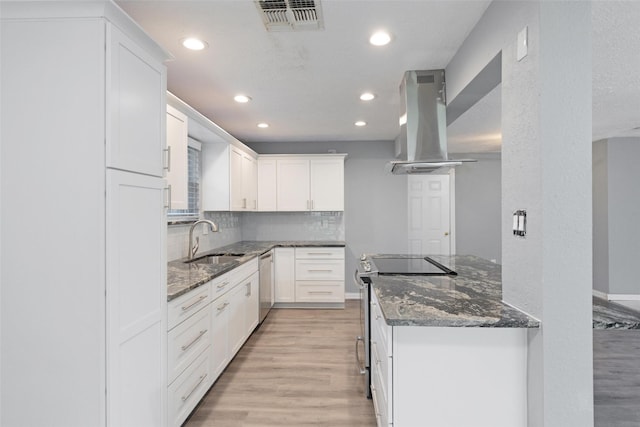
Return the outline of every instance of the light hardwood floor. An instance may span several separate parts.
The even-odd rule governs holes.
[[[358,301],[348,301],[345,310],[325,310],[273,309],[267,318],[245,344],[184,425],[188,427],[239,426],[375,426],[375,421],[372,402],[364,397],[364,383],[356,368],[354,351],[355,336],[360,334]]]

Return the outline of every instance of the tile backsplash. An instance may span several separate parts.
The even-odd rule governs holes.
[[[240,213],[232,212],[205,212],[204,218],[213,221],[218,227],[219,231],[214,233],[210,232],[206,235],[203,234],[206,225],[198,225],[193,234],[195,242],[195,237],[199,237],[200,241],[200,247],[199,252],[203,252],[218,247],[224,246],[242,240],[242,231],[241,226],[242,222]],[[189,231],[191,224],[168,225],[167,242],[167,258],[169,261],[182,258],[187,257],[188,253],[189,239]]]
[[[342,212],[247,212],[243,213],[235,212],[206,212],[203,218],[211,220],[219,226],[219,232],[203,235],[205,225],[199,225],[194,231],[194,241],[196,236],[200,237],[200,252],[234,243],[243,240],[255,240],[259,241],[278,240],[345,240],[344,216]],[[168,225],[167,242],[167,255],[169,261],[186,257],[188,253],[188,235],[191,224]]]

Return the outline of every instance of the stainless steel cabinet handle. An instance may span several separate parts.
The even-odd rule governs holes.
[[[245,198],[243,198],[243,209],[246,209],[247,207],[247,199]]]
[[[208,295],[202,295],[194,302],[188,305],[180,307],[184,311],[186,311],[190,309],[201,302],[208,297],[206,296]]]
[[[185,351],[195,344],[198,341],[206,334],[207,330],[206,328],[205,330],[201,330],[198,335],[192,341],[185,345],[184,345],[181,347],[182,351]]]
[[[166,194],[166,203],[164,204],[164,208],[171,210],[171,185],[169,184],[166,188],[165,186]]]
[[[224,282],[218,285],[217,286],[218,289],[221,289],[227,286],[230,283],[227,281]]]
[[[333,254],[329,253],[313,252],[312,252],[308,252],[307,255],[320,256],[329,256]]]
[[[311,210],[315,209],[314,208],[314,200],[311,200]]]
[[[245,295],[246,296],[248,297],[251,296],[251,283],[248,283],[245,285],[247,289],[247,291]]]
[[[182,396],[181,400],[184,401],[186,401],[200,385],[204,380],[207,376],[207,374],[205,373],[199,377],[199,379],[195,385],[190,392],[186,395]]]
[[[307,293],[311,294],[315,294],[328,295],[333,293],[330,291],[310,291]]]
[[[226,308],[229,304],[230,303],[226,302],[216,308],[218,309],[216,310],[221,311],[225,309],[223,308]]]
[[[172,171],[171,170],[171,146],[167,146],[167,148],[162,151],[165,151],[167,153],[166,158],[166,166],[162,169],[164,169],[168,172]]]
[[[363,375],[367,372],[364,366],[364,360],[361,365],[359,354],[359,342],[365,343],[364,342],[364,340],[362,336],[357,336],[356,339],[355,348],[355,352],[356,364],[360,374]]]
[[[334,270],[328,269],[308,269],[308,272],[331,272]]]

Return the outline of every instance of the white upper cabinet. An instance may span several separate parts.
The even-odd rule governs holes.
[[[112,132],[107,137],[107,167],[162,177],[164,172],[163,153],[165,146],[165,107],[164,100],[166,88],[166,80],[163,74],[163,68],[156,59],[128,38],[119,30],[112,26],[107,26],[108,35],[107,54],[110,78],[110,88],[107,92],[107,103],[109,110],[107,116],[107,129]]]
[[[258,187],[259,191],[258,206],[260,211],[344,211],[344,154],[331,155],[299,156],[292,155],[260,156],[259,161],[260,166],[259,171]]]
[[[310,195],[309,160],[302,158],[292,158],[277,159],[277,211],[303,211],[310,210]]]
[[[258,161],[257,179],[258,201],[258,211],[277,211],[277,188],[276,165],[276,160],[271,158],[259,158]]]
[[[188,209],[188,120],[187,116],[171,106],[167,105],[166,118],[168,161],[166,178],[170,189],[170,209]]]
[[[310,198],[311,210],[316,211],[344,211],[344,158],[327,158],[325,159],[314,159],[310,160]]]
[[[232,211],[253,211],[257,210],[257,161],[249,154],[234,146],[231,146],[230,153],[230,203]]]

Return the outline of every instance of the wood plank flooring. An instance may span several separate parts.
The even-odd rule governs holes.
[[[347,301],[346,309],[342,310],[325,310],[273,309],[265,321],[245,344],[184,425],[188,427],[285,426],[376,426],[372,402],[364,397],[364,382],[356,367],[354,350],[355,336],[360,334],[358,301]]]
[[[593,346],[594,350],[594,409],[595,427],[640,427],[640,330],[594,330]]]

